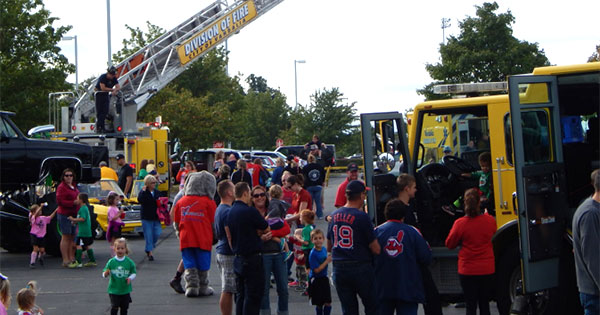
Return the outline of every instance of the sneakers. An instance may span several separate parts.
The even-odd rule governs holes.
[[[301,284],[297,281],[291,281],[293,282],[289,282],[288,285],[290,287],[296,287],[300,285]]]
[[[79,268],[83,266],[76,261],[74,261],[66,265],[66,267],[71,269],[75,268]]]
[[[90,261],[88,262],[82,266],[86,267],[92,267],[97,266],[97,263],[94,261]]]
[[[32,263],[28,266],[32,269],[36,268],[35,267],[35,263]]]
[[[154,261],[154,259],[153,255],[149,255],[148,257],[149,261]]]
[[[181,279],[173,278],[169,283],[170,285],[174,290],[176,292],[180,294],[186,293],[182,286],[181,283]]]

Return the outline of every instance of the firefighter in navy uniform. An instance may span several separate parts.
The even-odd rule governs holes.
[[[106,117],[109,112],[110,94],[108,93],[116,93],[120,90],[120,86],[118,82],[116,74],[117,70],[114,66],[107,69],[107,73],[101,75],[98,80],[96,84],[95,89],[96,125],[96,132],[101,133],[105,132],[105,121]]]

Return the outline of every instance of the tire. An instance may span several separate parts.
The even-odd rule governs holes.
[[[522,295],[523,290],[521,276],[521,271],[519,249],[519,245],[516,241],[506,248],[497,264],[497,290],[496,294],[498,306],[499,315],[508,315],[510,312],[510,308],[517,295]],[[523,311],[527,314],[537,314],[550,315],[567,314],[561,311],[564,307],[565,298],[560,296],[559,291],[562,288],[552,288],[531,294],[528,301],[529,309]]]

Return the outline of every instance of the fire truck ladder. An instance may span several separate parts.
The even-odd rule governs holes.
[[[195,61],[229,37],[238,33],[240,29],[256,19],[284,0],[258,0],[236,1],[229,6],[226,0],[218,0],[196,14],[170,31],[164,34],[117,65],[117,75],[121,88],[123,109],[117,108],[117,113],[122,113],[123,120],[134,118],[129,123],[123,122],[123,131],[132,131],[135,126],[136,113],[142,108],[153,94],[160,90],[190,66]],[[97,77],[74,106],[71,125],[86,121],[95,114],[94,88],[98,79]],[[181,54],[178,50],[182,44],[196,49],[186,61],[180,59]],[[256,13],[254,17],[248,15],[248,6],[254,7]],[[229,28],[225,32],[221,27]],[[209,47],[203,50],[199,46]],[[219,36],[214,35],[218,32]]]

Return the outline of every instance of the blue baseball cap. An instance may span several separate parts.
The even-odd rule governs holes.
[[[346,193],[353,194],[360,193],[366,191],[371,190],[370,188],[365,186],[365,185],[362,181],[358,180],[352,180],[346,187]]]
[[[444,153],[451,152],[452,152],[452,150],[450,146],[445,146],[443,150]]]

